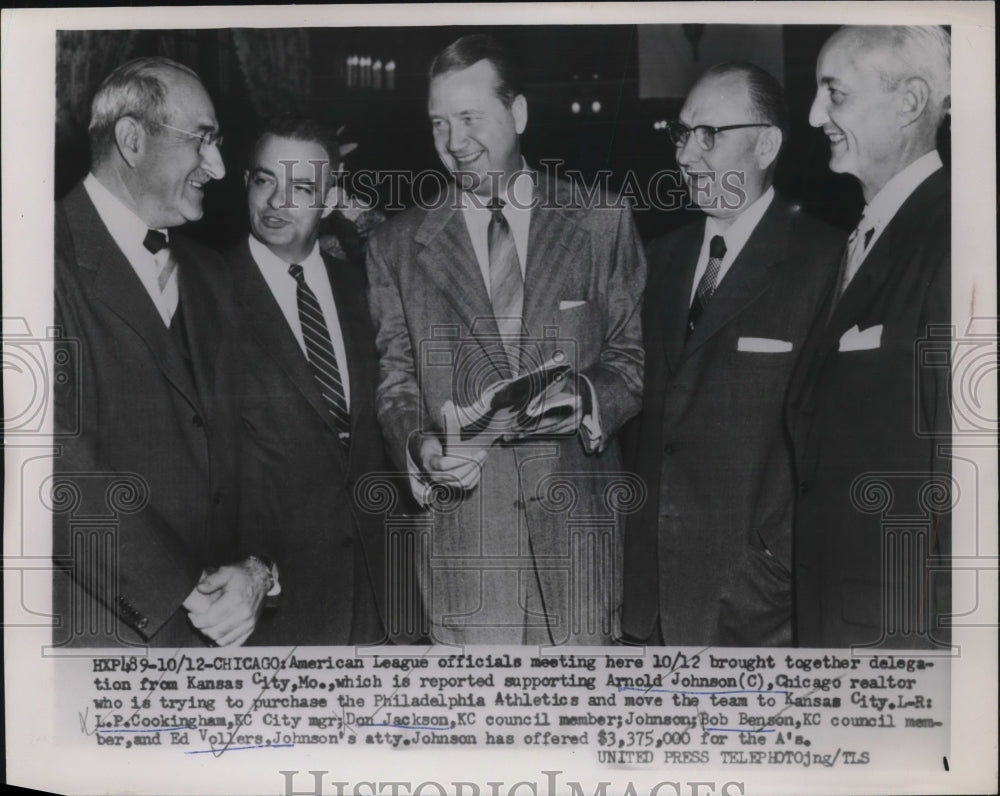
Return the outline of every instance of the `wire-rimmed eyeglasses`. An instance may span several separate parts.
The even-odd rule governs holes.
[[[169,130],[180,133],[198,141],[198,146],[199,152],[203,152],[208,148],[212,146],[221,147],[225,138],[217,131],[208,130],[198,133],[193,132],[179,128],[160,122],[154,122],[152,123]]]
[[[771,127],[771,123],[749,123],[720,126],[700,125],[691,128],[678,121],[668,121],[667,126],[669,137],[676,147],[683,147],[687,142],[692,132],[695,134],[695,139],[700,148],[705,151],[709,151],[714,147],[716,135],[721,132],[738,129],[754,127]]]

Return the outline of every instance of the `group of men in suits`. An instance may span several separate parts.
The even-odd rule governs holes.
[[[57,427],[81,429],[66,439],[55,470],[91,510],[100,509],[110,475],[137,474],[141,492],[102,547],[81,533],[69,512],[55,512],[58,608],[67,621],[62,644],[340,644],[385,642],[390,578],[409,576],[387,562],[385,520],[359,497],[358,480],[380,472],[413,502],[416,547],[411,559],[432,641],[444,643],[783,645],[839,646],[888,640],[893,645],[931,645],[947,602],[947,579],[930,577],[934,558],[949,552],[947,507],[936,503],[928,534],[888,544],[878,518],[851,496],[865,473],[938,477],[948,472],[937,443],[950,428],[947,376],[919,370],[913,346],[934,322],[947,323],[950,272],[948,186],[933,140],[948,107],[948,37],[938,30],[846,28],[834,35],[821,52],[811,120],[831,141],[831,168],[857,176],[869,205],[850,242],[776,195],[772,182],[788,126],[781,88],[772,76],[747,63],[711,67],[691,90],[670,133],[698,220],[643,249],[625,203],[584,193],[529,166],[520,150],[529,110],[511,54],[488,35],[463,36],[431,64],[428,109],[435,148],[455,182],[433,207],[413,207],[380,226],[368,243],[367,278],[321,253],[318,226],[330,212],[339,149],[328,129],[305,117],[281,117],[264,125],[245,171],[250,233],[225,259],[184,238],[174,228],[200,217],[204,186],[225,173],[212,103],[194,72],[164,59],[141,59],[118,68],[101,86],[93,104],[91,174],[58,205],[56,232],[56,321],[80,351],[56,396]],[[444,417],[553,362],[566,365],[544,398],[562,409],[527,425],[495,427],[467,442],[447,429]],[[906,626],[886,622],[886,606],[902,606]],[[902,562],[889,558],[900,545],[918,551]],[[920,483],[900,501],[924,500]]]
[[[944,450],[951,428],[948,370],[921,361],[919,344],[950,320],[950,190],[936,147],[936,135],[950,108],[950,40],[940,28],[850,27],[835,32],[819,54],[810,123],[828,135],[833,172],[852,174],[862,186],[866,207],[861,223],[846,241],[773,194],[773,171],[785,128],[780,89],[769,75],[744,64],[710,68],[691,91],[671,132],[680,170],[704,218],[649,246],[649,281],[644,300],[645,383],[635,463],[652,497],[629,526],[625,546],[624,635],[633,641],[666,644],[933,647],[947,642],[950,601],[950,481]]]

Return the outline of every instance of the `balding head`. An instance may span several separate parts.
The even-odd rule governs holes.
[[[195,72],[184,65],[163,57],[147,57],[133,60],[119,66],[106,77],[99,87],[92,102],[89,129],[92,160],[96,163],[105,159],[115,148],[115,124],[121,117],[130,116],[140,121],[153,124],[169,122],[166,101],[168,91],[173,80],[182,75],[201,81]]]

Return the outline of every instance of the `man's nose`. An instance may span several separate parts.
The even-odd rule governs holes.
[[[701,157],[702,151],[700,146],[696,141],[694,133],[692,131],[683,145],[676,147],[676,155],[677,163],[682,166],[688,166],[695,162]]]
[[[448,135],[448,150],[453,153],[457,152],[461,152],[466,138],[465,132],[460,125],[451,125]]]
[[[217,143],[202,147],[201,156],[201,167],[212,179],[221,180],[225,175],[226,171],[219,147]]]
[[[819,128],[823,126],[829,119],[825,105],[818,91],[811,105],[808,119],[811,126]]]

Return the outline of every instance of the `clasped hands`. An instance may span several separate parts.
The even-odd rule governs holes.
[[[203,571],[195,588],[183,602],[183,606],[189,613],[188,617],[191,623],[218,646],[242,646],[253,632],[263,607],[264,599],[273,582],[269,568],[257,558],[251,557],[241,562]]]

